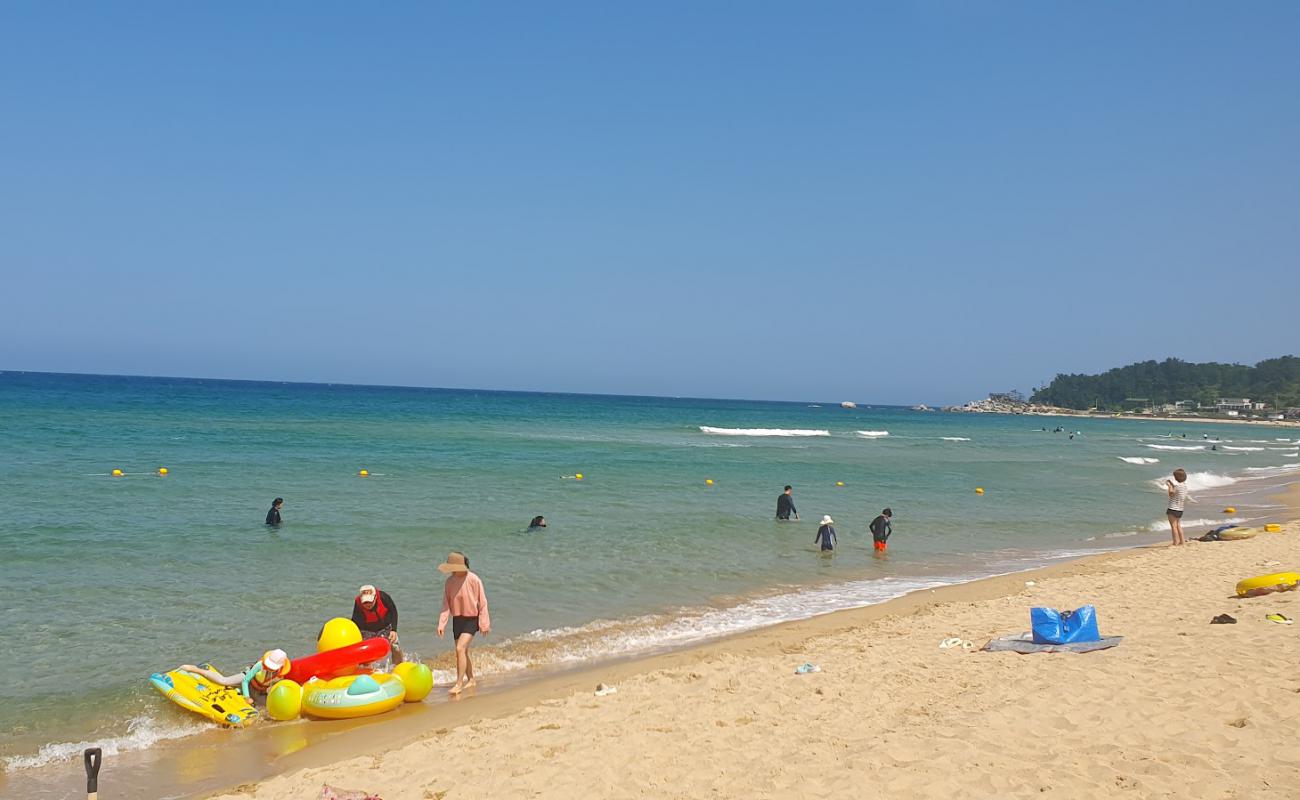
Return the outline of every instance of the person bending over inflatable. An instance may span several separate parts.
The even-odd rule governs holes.
[[[397,664],[403,662],[403,655],[399,645],[397,630],[398,614],[397,605],[389,593],[379,590],[373,585],[368,584],[361,586],[355,599],[351,619],[358,627],[364,639],[377,638],[386,638],[392,646],[392,663]]]
[[[189,664],[181,665],[178,669],[200,675],[219,685],[226,686],[239,686],[244,697],[251,700],[252,696],[251,692],[266,694],[272,686],[288,674],[291,664],[284,650],[274,649],[268,651],[256,662],[242,672],[226,676],[213,670]]]

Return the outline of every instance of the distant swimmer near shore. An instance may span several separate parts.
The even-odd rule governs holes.
[[[798,512],[793,503],[792,496],[792,486],[786,484],[782,494],[778,496],[776,512],[775,516],[777,520],[789,520],[793,517],[794,520],[799,520]]]
[[[281,512],[280,510],[283,504],[283,499],[278,497],[274,499],[271,507],[267,513],[265,520],[265,524],[271,526],[279,526],[282,522]]]
[[[538,515],[532,519],[529,525],[530,530],[547,527],[547,523],[543,515]]]

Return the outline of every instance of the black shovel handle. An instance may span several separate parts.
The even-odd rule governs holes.
[[[97,780],[102,761],[102,752],[101,748],[90,748],[84,751],[84,759],[87,778],[87,793],[89,800],[94,800],[97,794]]]

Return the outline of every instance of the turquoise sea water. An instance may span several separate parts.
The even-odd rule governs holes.
[[[1262,490],[1300,470],[1295,430],[1223,425],[916,412],[898,408],[840,409],[837,398],[798,403],[564,395],[170,379],[2,373],[0,377],[0,582],[8,646],[0,651],[0,763],[16,771],[78,754],[86,742],[126,750],[194,732],[204,724],[167,704],[146,685],[149,673],[194,660],[238,667],[274,646],[305,655],[325,618],[348,615],[357,586],[373,582],[392,594],[400,608],[403,643],[422,658],[444,665],[447,647],[434,636],[442,579],[433,569],[452,548],[464,550],[487,586],[495,628],[480,652],[486,676],[648,650],[893,597],[912,589],[1022,569],[1082,553],[1161,540],[1164,497],[1152,481],[1180,465],[1194,473],[1190,524],[1257,519],[1270,513]],[[896,511],[888,559],[874,559],[865,526],[886,504]],[[811,544],[822,514],[834,517],[842,546],[830,559]],[[801,523],[773,522],[774,500],[786,482],[794,485]],[[262,519],[274,496],[285,497],[283,528],[267,529]],[[526,522],[543,513],[551,527],[529,534]],[[1059,425],[1082,435],[1047,432]]]

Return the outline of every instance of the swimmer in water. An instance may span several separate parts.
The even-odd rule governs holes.
[[[530,530],[534,529],[547,527],[547,523],[543,515],[538,515],[533,518],[528,526]]]

